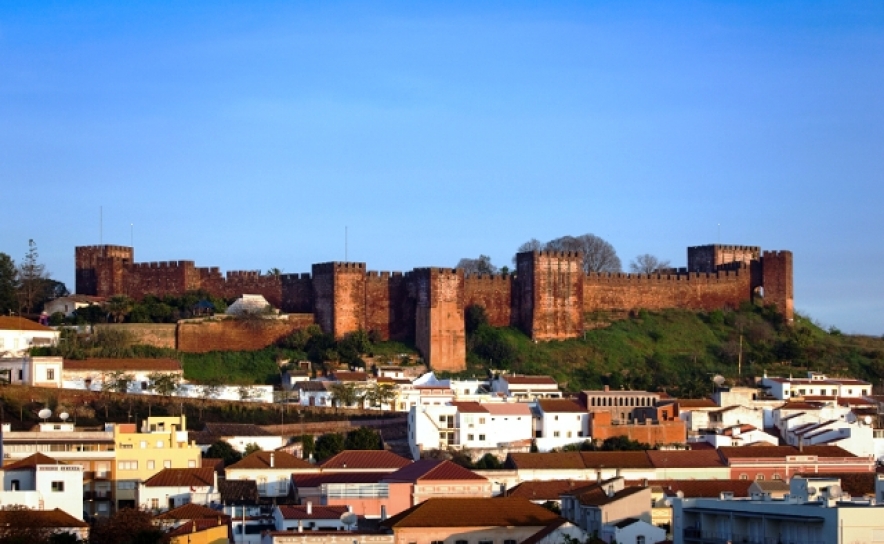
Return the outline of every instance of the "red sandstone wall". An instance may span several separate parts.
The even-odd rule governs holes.
[[[281,277],[273,275],[263,275],[258,271],[229,271],[227,275],[225,289],[225,293],[228,298],[238,298],[245,294],[257,294],[261,295],[275,308],[281,308],[283,300],[283,291]]]
[[[764,300],[766,304],[774,304],[784,316],[788,323],[792,323],[794,319],[793,267],[793,257],[791,251],[765,251],[762,258],[762,281],[764,292]]]
[[[491,325],[499,327],[511,326],[513,317],[512,309],[513,287],[513,276],[492,275],[494,276],[465,276],[464,281],[464,292],[465,308],[474,305],[484,306]]]
[[[723,271],[714,273],[667,275],[613,274],[600,274],[592,273],[584,277],[583,295],[584,311],[628,311],[641,309],[656,310],[668,308],[682,308],[698,310],[710,310],[726,307],[737,308],[742,301],[751,299],[751,274],[747,268],[737,271]]]
[[[237,351],[261,349],[270,345],[294,331],[305,328],[314,323],[313,316],[309,314],[292,314],[285,319],[248,320],[226,319],[189,320],[178,323],[177,339],[178,349],[184,352],[199,353],[228,350]]]
[[[611,415],[607,412],[590,413],[589,431],[592,441],[603,441],[608,438],[619,436],[625,436],[631,440],[647,443],[653,446],[671,444],[681,444],[686,443],[686,423],[680,420],[670,421],[661,421],[657,424],[611,424]]]
[[[313,282],[315,306],[314,311],[318,323],[324,332],[333,334],[338,339],[349,333],[366,327],[366,272],[364,263],[345,263],[333,262],[313,265]]]
[[[688,263],[687,272],[715,272],[719,267],[733,264],[748,265],[760,258],[760,247],[754,246],[726,245],[715,244],[711,245],[689,247],[687,253]]]
[[[409,337],[410,331],[409,323],[413,314],[409,310],[404,276],[398,272],[376,272],[372,271],[367,273],[365,280],[365,329],[371,331],[376,331],[384,339],[394,339],[401,340]]]
[[[466,368],[466,338],[464,325],[463,270],[426,268],[415,270],[411,277],[416,295],[415,322],[415,343],[431,369],[436,370],[459,371]]]
[[[313,291],[313,286],[310,274],[287,274],[281,276],[282,288],[282,302],[280,307],[284,312],[295,313],[312,313],[314,308]]]
[[[535,340],[550,340],[572,338],[580,334],[583,329],[584,297],[584,284],[581,254],[573,252],[529,252],[517,254],[517,270],[521,292],[518,296],[521,308],[519,323],[523,330]]]

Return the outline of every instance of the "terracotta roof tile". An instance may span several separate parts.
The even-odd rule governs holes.
[[[61,465],[66,465],[67,463],[57,460],[39,452],[18,461],[5,466],[3,466],[3,470],[8,471],[12,470],[35,469],[37,465],[52,465],[56,464]]]
[[[56,528],[84,528],[89,526],[84,521],[76,518],[58,508],[51,510],[30,510],[29,514],[36,526]],[[13,510],[0,510],[0,526],[7,525],[16,518],[22,516],[21,512]]]
[[[668,495],[675,495],[681,491],[686,498],[718,498],[722,492],[733,492],[735,497],[747,497],[749,487],[754,480],[742,480],[726,479],[692,480],[664,479],[666,480],[626,480],[626,485],[647,485],[647,487],[659,487]]]
[[[506,496],[524,498],[534,501],[543,501],[552,500],[557,501],[562,493],[578,488],[590,485],[592,481],[574,480],[552,480],[544,481],[536,480],[524,481],[507,491]]]
[[[511,385],[557,385],[557,381],[548,376],[526,376],[506,375],[500,378]]]
[[[624,498],[643,491],[647,488],[639,486],[624,487],[624,488],[611,494],[606,491],[609,480],[596,484],[564,493],[575,496],[580,504],[586,506],[602,506],[616,502]]]
[[[484,408],[483,404],[475,401],[453,401],[450,405],[457,407],[458,412],[463,413],[488,413],[488,411]]]
[[[279,505],[278,509],[283,518],[289,520],[312,519],[331,519],[338,520],[344,513],[348,512],[347,506],[330,506],[312,505],[312,513],[308,514],[306,505]]]
[[[172,359],[159,359],[143,358],[123,359],[96,358],[82,360],[64,359],[64,371],[92,371],[92,370],[105,372],[114,371],[133,371],[138,370],[162,372],[182,372],[182,367],[179,361]]]
[[[366,382],[369,378],[369,374],[365,372],[337,371],[339,372],[333,372],[332,377],[337,381],[343,382],[350,381]]]
[[[301,391],[308,392],[314,392],[327,391],[330,384],[331,383],[326,381],[312,380],[307,381],[299,382],[294,386]]]
[[[550,413],[586,413],[586,409],[575,401],[564,399],[540,399],[537,403],[543,412]]]
[[[252,480],[219,480],[218,485],[218,490],[221,502],[229,504],[253,504],[258,502],[259,498],[256,481]]]
[[[657,468],[701,468],[724,467],[725,465],[717,451],[713,450],[648,450],[647,455],[652,465]]]
[[[520,470],[531,469],[581,469],[585,468],[585,464],[579,452],[555,452],[553,453],[510,453],[507,457],[505,464],[508,468]]]
[[[875,495],[875,486],[876,472],[863,472],[861,473],[798,473],[793,476],[802,476],[808,478],[837,478],[841,480],[841,486],[844,491],[855,497],[861,497],[865,495]]]
[[[213,468],[168,468],[162,470],[144,482],[145,487],[181,487],[185,486],[198,487],[213,486],[215,481]]]
[[[447,460],[424,459],[416,461],[388,475],[384,480],[394,481],[417,482],[445,480],[477,480],[487,482],[487,479],[467,469]]]
[[[488,402],[490,403],[483,403],[483,406],[490,415],[497,416],[530,416],[531,414],[530,406],[526,403]]]
[[[585,468],[652,468],[652,464],[646,452],[644,451],[617,451],[613,452],[601,451],[587,451],[580,452]]]
[[[532,526],[544,527],[561,518],[549,510],[522,498],[430,498],[422,503],[398,514],[381,523],[381,526],[392,528],[417,527],[457,527]]]
[[[229,541],[232,536],[229,517],[226,520],[222,518],[214,519],[201,519],[191,520],[165,533],[167,537],[183,536],[209,530],[221,526],[225,526],[229,534]]]
[[[719,451],[725,460],[744,458],[784,458],[787,456],[814,456],[827,458],[832,457],[857,457],[839,446],[806,446],[800,451],[797,447],[791,446],[781,446],[761,445],[759,446],[725,447],[719,448]]]
[[[321,466],[324,469],[385,469],[396,470],[411,463],[410,460],[385,450],[345,450],[323,462]]]
[[[308,462],[288,453],[281,451],[272,452],[262,451],[257,451],[247,456],[236,463],[227,467],[226,470],[237,469],[270,469],[271,455],[273,458],[273,469],[312,469],[318,471],[318,467]]]
[[[17,316],[0,316],[0,330],[43,331],[54,331],[49,327],[45,326],[33,321]]]

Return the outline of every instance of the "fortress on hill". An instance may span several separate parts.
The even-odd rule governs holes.
[[[298,323],[315,323],[338,338],[357,329],[377,331],[383,339],[413,340],[432,369],[457,371],[465,368],[466,344],[464,312],[471,305],[483,305],[493,326],[516,326],[537,341],[577,338],[603,314],[607,320],[620,318],[640,309],[656,310],[670,308],[709,310],[737,306],[762,294],[766,304],[774,304],[790,323],[793,318],[793,290],[792,253],[788,251],[761,251],[759,247],[724,245],[695,246],[687,248],[687,267],[658,274],[584,273],[581,254],[569,252],[519,252],[514,275],[466,276],[461,268],[417,268],[405,273],[367,271],[365,263],[331,262],[312,265],[312,273],[264,275],[256,271],[230,271],[222,275],[217,268],[199,268],[191,261],[135,263],[133,247],[103,245],[75,247],[77,294],[100,296],[126,295],[139,300],[147,295],[179,295],[200,289],[228,299],[246,294],[262,294],[272,305],[288,313],[300,314]]]

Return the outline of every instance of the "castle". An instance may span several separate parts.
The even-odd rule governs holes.
[[[367,271],[365,263],[337,262],[314,264],[310,274],[263,275],[256,271],[230,271],[223,277],[217,268],[199,268],[191,261],[135,263],[133,247],[106,245],[76,247],[76,293],[97,296],[127,295],[138,300],[146,295],[177,295],[200,289],[228,299],[247,293],[263,295],[274,307],[302,316],[338,338],[357,330],[376,331],[382,339],[413,340],[432,369],[457,371],[465,368],[466,341],[464,310],[473,305],[483,305],[492,326],[516,326],[537,341],[575,338],[594,325],[591,317],[606,314],[610,320],[640,309],[680,308],[698,310],[738,307],[741,303],[762,295],[766,304],[774,304],[790,323],[793,318],[792,252],[788,251],[761,251],[759,247],[714,244],[687,248],[688,267],[657,274],[584,273],[580,253],[537,251],[517,254],[515,275],[467,276],[462,269],[417,268],[405,273]]]

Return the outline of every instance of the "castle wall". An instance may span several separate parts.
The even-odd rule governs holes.
[[[399,272],[376,272],[372,271],[367,273],[365,281],[365,325],[367,330],[377,332],[383,340],[389,339],[402,340],[413,337],[413,328],[409,326],[413,313],[413,305],[408,304],[407,290],[403,274]]]
[[[75,287],[78,294],[97,296],[111,296],[122,293],[122,264],[132,262],[134,258],[134,248],[125,246],[103,245],[96,246],[80,246],[75,248]]]
[[[762,281],[765,304],[774,304],[778,310],[785,318],[787,323],[793,323],[794,319],[793,267],[793,256],[791,251],[765,251],[762,257]]]
[[[513,314],[512,310],[513,304],[513,277],[509,275],[479,275],[475,276],[464,276],[464,292],[465,306],[479,305],[485,308],[490,324],[497,327],[504,327],[512,325]]]
[[[160,297],[167,295],[180,295],[200,288],[200,272],[194,265],[194,261],[171,261],[165,262],[130,263],[125,265],[125,286],[122,291],[126,295],[136,299],[140,299],[147,295],[154,295]]]
[[[465,369],[466,355],[466,337],[464,323],[464,278],[462,269],[421,268],[413,271],[409,276],[415,296],[415,343],[430,368],[437,371],[459,371]]]
[[[726,245],[713,244],[712,245],[694,246],[687,249],[688,264],[687,270],[691,272],[713,272],[725,265],[735,263],[747,266],[759,260],[760,254],[760,248],[756,246]]]
[[[294,313],[312,313],[314,308],[313,291],[313,283],[310,274],[285,274],[280,277],[281,284],[282,300],[280,308],[285,312]]]
[[[177,334],[178,349],[183,352],[196,353],[204,353],[214,351],[246,351],[263,349],[297,330],[305,328],[314,322],[312,314],[291,314],[285,319],[251,319],[245,320],[229,318],[225,319],[187,320],[178,323]]]
[[[583,296],[583,312],[603,311],[626,312],[640,309],[657,310],[669,308],[681,308],[697,310],[711,310],[719,308],[737,308],[743,301],[750,300],[752,291],[751,274],[748,268],[710,273],[685,273],[669,275],[622,274],[608,274],[590,273],[584,277]]]
[[[517,254],[517,273],[519,277],[520,292],[518,296],[520,305],[519,326],[534,340],[549,340],[573,338],[583,331],[584,287],[582,257],[578,252],[540,252],[536,251]]]
[[[365,309],[366,305],[366,276],[365,263],[350,263],[333,262],[313,265],[313,281],[315,306],[314,310],[318,323],[324,332],[333,334],[337,339],[349,333],[366,327]]]
[[[239,297],[245,294],[257,294],[261,295],[275,308],[281,308],[283,301],[283,285],[281,277],[271,274],[263,275],[258,271],[229,271],[226,277],[225,296],[229,298]]]

